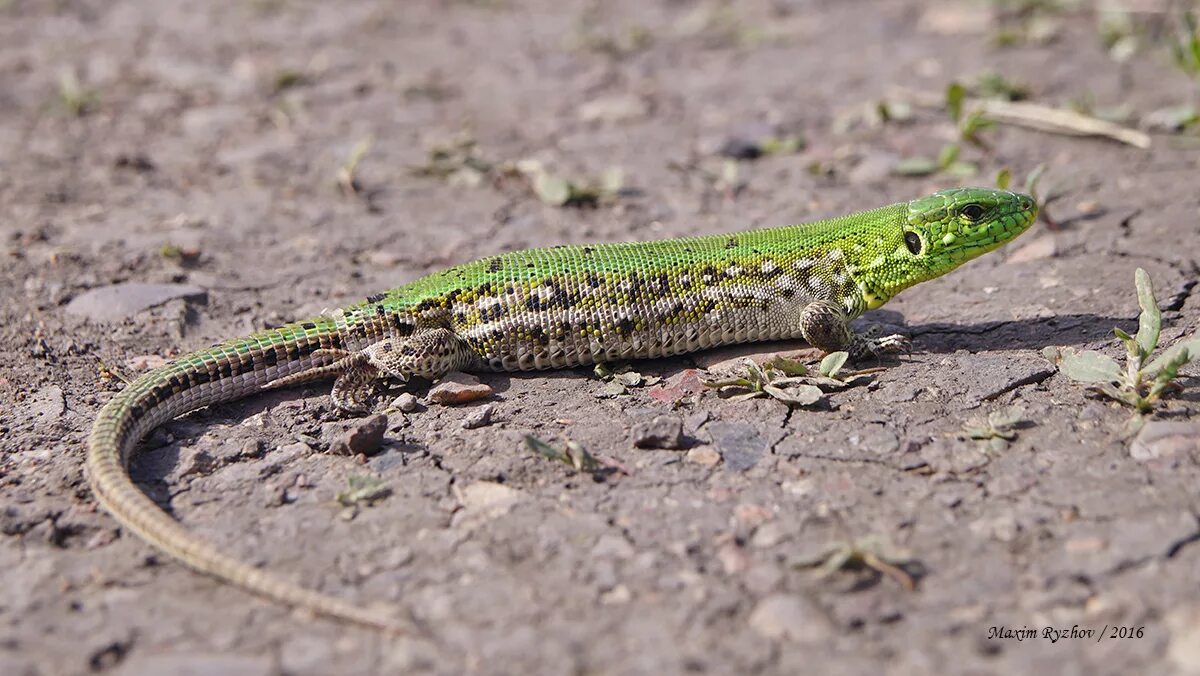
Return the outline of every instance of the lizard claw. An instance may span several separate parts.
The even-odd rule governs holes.
[[[911,353],[912,349],[912,343],[910,338],[901,334],[893,334],[873,339],[871,343],[874,350],[877,354],[886,354]]]
[[[877,327],[873,327],[858,338],[850,350],[852,358],[859,360],[868,358],[877,359],[886,354],[911,353],[912,341],[906,336],[901,334],[894,334],[883,336],[878,336],[879,331]]]

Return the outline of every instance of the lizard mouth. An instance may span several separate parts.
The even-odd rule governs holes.
[[[986,222],[973,226],[963,226],[956,236],[952,233],[947,236],[947,253],[956,260],[965,260],[974,257],[1003,245],[1023,233],[1036,221],[1039,211],[1038,206],[1034,199],[1027,195],[1011,192],[1013,209],[995,214]]]
[[[1020,210],[1018,216],[1023,218],[1022,228],[1026,228],[1036,220],[1040,210],[1039,206],[1035,200],[1028,195],[1015,193],[1018,199],[1018,206]]]

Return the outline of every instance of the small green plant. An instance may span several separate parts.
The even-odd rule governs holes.
[[[958,159],[962,148],[959,143],[950,143],[943,146],[936,159],[925,156],[915,156],[899,160],[892,168],[893,173],[905,176],[925,176],[940,173],[956,178],[968,178],[977,174],[978,168],[975,163]]]
[[[482,183],[484,177],[493,171],[493,163],[483,158],[479,152],[476,139],[469,132],[461,132],[448,140],[431,146],[427,152],[427,160],[425,164],[409,168],[414,175],[445,180],[454,184],[474,186]]]
[[[947,87],[946,96],[946,110],[952,121],[956,123],[961,141],[983,148],[988,148],[987,144],[980,135],[980,133],[995,126],[994,122],[985,117],[983,111],[978,109],[966,110],[964,107],[967,101],[968,88],[960,83],[953,82]],[[987,96],[986,92],[980,91],[974,91],[978,95]]]
[[[525,440],[526,444],[531,450],[548,459],[564,463],[572,467],[577,471],[590,473],[598,470],[601,466],[599,462],[579,444],[569,439],[561,448],[530,435],[526,435]]]
[[[545,204],[558,207],[573,206],[595,206],[606,201],[610,201],[620,194],[624,187],[624,172],[619,168],[610,168],[598,179],[590,178],[579,181],[569,179],[549,172],[538,161],[526,160],[518,163],[518,170],[530,179],[534,194]]]
[[[1177,67],[1192,78],[1200,78],[1200,23],[1193,12],[1186,12],[1183,17],[1183,29],[1177,40],[1171,42],[1172,57]]]
[[[361,505],[369,506],[391,494],[391,489],[383,480],[376,477],[365,475],[356,475],[348,477],[347,484],[347,489],[338,493],[335,497],[338,503],[346,507],[355,508]]]
[[[616,474],[629,475],[630,471],[619,461],[607,456],[594,456],[578,443],[567,438],[561,446],[549,443],[532,435],[527,434],[524,439],[527,447],[535,453],[547,459],[568,465],[576,472],[590,474],[595,480],[599,481]]]
[[[804,553],[792,559],[791,564],[794,569],[817,569],[819,578],[825,578],[843,569],[866,568],[892,579],[909,591],[914,591],[917,579],[906,569],[919,567],[911,552],[895,547],[886,537],[878,535],[868,535],[859,538],[827,544],[808,553]]]
[[[998,189],[1007,190],[1011,183],[1012,174],[1011,169],[1004,167],[997,172],[995,182]]]
[[[361,185],[358,178],[358,168],[361,162],[371,150],[371,139],[362,139],[354,146],[344,162],[339,168],[336,175],[337,186],[348,196],[357,195],[361,190]]]
[[[999,73],[993,72],[984,72],[976,77],[970,88],[972,94],[982,98],[991,98],[1009,101],[1018,101],[1028,99],[1030,95],[1030,88],[1027,84],[1010,79]]]
[[[848,352],[840,351],[827,354],[818,365],[816,374],[811,374],[804,365],[792,360],[787,360],[782,357],[776,357],[771,363],[782,370],[786,367],[790,375],[802,377],[815,384],[825,391],[839,390],[865,383],[875,374],[885,369],[879,367],[859,370],[844,371],[843,368],[849,357]]]
[[[989,413],[985,419],[971,419],[963,425],[962,429],[970,438],[986,443],[989,449],[995,451],[1004,450],[1010,442],[1016,439],[1018,430],[1028,422],[1023,409],[1018,406],[1012,406],[1007,408]]]
[[[191,265],[197,262],[201,255],[200,249],[193,247],[187,247],[170,243],[162,245],[159,250],[160,256],[177,264],[186,266]]]
[[[1150,359],[1158,345],[1161,326],[1161,314],[1155,298],[1151,278],[1145,270],[1138,268],[1135,275],[1138,299],[1141,310],[1137,334],[1132,336],[1118,327],[1113,330],[1127,350],[1126,366],[1123,371],[1115,359],[1094,350],[1078,351],[1071,348],[1048,347],[1042,352],[1047,358],[1058,365],[1060,370],[1072,380],[1089,384],[1092,390],[1136,409],[1139,416],[1150,412],[1166,393],[1182,389],[1176,381],[1180,368],[1200,354],[1200,338],[1194,337],[1180,341]]]
[[[771,42],[775,37],[768,29],[751,23],[741,16],[733,3],[703,3],[690,14],[685,16],[677,23],[676,32],[682,36],[699,39],[704,46],[714,49],[731,48],[755,48]]]
[[[648,386],[653,386],[661,381],[661,377],[653,375],[645,375],[633,369],[631,365],[627,363],[601,362],[594,367],[593,375],[606,383],[603,392],[604,396],[618,396],[628,394],[629,388]]]
[[[998,46],[1011,46],[1023,44],[1045,44],[1057,38],[1062,29],[1063,19],[1061,15],[1078,3],[1071,2],[1040,0],[989,0],[994,9],[994,19],[1000,29],[993,37],[993,42]]]
[[[719,397],[735,401],[741,401],[755,398],[766,397],[775,399],[791,406],[812,406],[824,400],[824,392],[815,385],[804,382],[808,373],[807,368],[797,362],[785,360],[789,365],[781,368],[775,361],[760,365],[751,360],[745,360],[746,371],[744,376],[712,381],[702,381],[705,386],[717,389]]]
[[[275,73],[273,80],[273,93],[277,94],[289,89],[301,86],[309,83],[309,78],[303,71],[294,69],[281,69]]]
[[[735,401],[766,397],[775,399],[791,406],[813,406],[823,401],[826,392],[840,390],[864,383],[883,368],[876,368],[853,371],[841,370],[849,357],[848,352],[841,351],[827,354],[819,364],[815,373],[810,368],[799,361],[778,356],[760,365],[749,359],[745,361],[745,375],[722,380],[702,381],[705,386],[717,389],[720,397]]]
[[[69,114],[76,117],[82,116],[91,110],[95,105],[98,99],[97,94],[92,90],[85,87],[81,82],[74,69],[65,69],[59,73],[59,85],[58,94],[60,103]]]
[[[1140,43],[1138,27],[1135,22],[1133,13],[1119,7],[1115,6],[1097,13],[1097,28],[1101,42],[1112,59],[1120,64],[1129,60],[1139,49]]]

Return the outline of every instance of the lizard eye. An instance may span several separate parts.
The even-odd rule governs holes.
[[[977,204],[968,204],[962,208],[960,212],[963,217],[972,222],[978,221],[983,215],[983,208]]]
[[[905,232],[904,239],[907,249],[914,255],[920,255],[922,248],[922,242],[919,236],[913,232],[909,231]]]

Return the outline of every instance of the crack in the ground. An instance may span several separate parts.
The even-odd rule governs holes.
[[[821,455],[812,455],[800,453],[781,456],[787,459],[798,458],[829,461],[844,464],[861,464],[876,465],[902,473],[907,473],[910,471],[883,460],[864,458],[843,458]]]
[[[1006,384],[1001,388],[991,393],[986,394],[980,398],[983,401],[990,401],[998,398],[1021,387],[1032,384],[1037,384],[1045,381],[1057,373],[1057,368],[1047,368],[1024,377],[1017,379]]]
[[[1193,519],[1196,521],[1197,529],[1191,533],[1173,542],[1166,550],[1165,557],[1169,559],[1173,558],[1189,545],[1193,543],[1200,542],[1200,515],[1193,514]]]
[[[1193,290],[1199,282],[1195,279],[1187,279],[1180,284],[1174,294],[1160,304],[1160,310],[1167,311],[1180,311],[1191,295]]]

